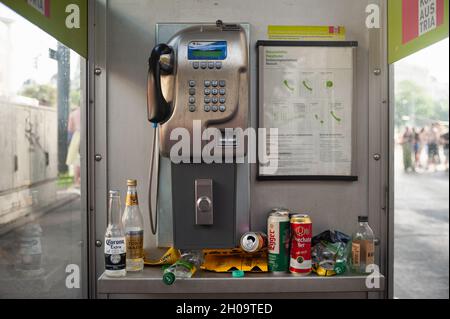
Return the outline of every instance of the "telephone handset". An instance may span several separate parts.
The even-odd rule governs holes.
[[[169,118],[171,109],[170,103],[164,97],[161,84],[161,74],[167,75],[173,73],[173,49],[166,44],[158,44],[152,51],[149,61],[149,67],[147,89],[147,99],[148,117],[149,121],[155,124],[163,123]],[[165,56],[165,61],[160,60]]]

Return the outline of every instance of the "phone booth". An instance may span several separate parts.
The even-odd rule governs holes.
[[[91,67],[102,70],[100,75],[91,74],[97,146],[107,158],[96,164],[96,180],[107,180],[96,192],[96,211],[101,211],[107,189],[121,188],[124,180],[136,177],[145,224],[144,248],[153,257],[164,254],[164,247],[187,249],[221,249],[238,247],[240,237],[248,231],[267,232],[268,215],[275,207],[285,207],[294,213],[308,213],[312,221],[312,236],[333,229],[351,235],[358,224],[358,216],[367,216],[375,237],[373,255],[377,269],[369,276],[350,273],[325,277],[314,274],[299,277],[286,273],[247,273],[244,278],[233,278],[230,273],[199,271],[192,278],[167,286],[161,281],[161,267],[145,267],[143,272],[116,279],[103,275],[101,248],[95,249],[98,279],[96,283],[98,295],[110,298],[130,296],[144,298],[179,297],[266,297],[323,298],[327,297],[388,298],[390,273],[389,215],[386,191],[388,180],[388,145],[382,144],[389,115],[381,107],[387,98],[387,76],[384,43],[386,29],[365,28],[366,4],[352,1],[297,3],[292,7],[284,2],[234,1],[212,3],[200,8],[196,1],[172,2],[142,2],[139,11],[111,0],[106,7],[101,0],[90,4],[96,14],[91,16]],[[247,151],[241,152],[239,142],[226,134],[226,128],[257,129],[274,124],[280,129],[297,129],[290,124],[296,113],[283,118],[292,94],[312,103],[321,94],[337,100],[338,91],[345,92],[343,99],[352,105],[347,128],[346,113],[334,104],[331,112],[312,114],[308,125],[346,131],[350,157],[348,169],[335,168],[346,178],[332,176],[330,168],[324,175],[302,178],[301,166],[291,177],[288,168],[281,177],[269,178],[259,162],[249,163]],[[288,40],[277,41],[277,25],[345,25],[346,41],[302,41],[298,49]],[[183,135],[194,136],[196,131],[203,133],[209,129],[217,129],[216,150],[245,160],[232,163],[205,163],[201,150],[208,142],[202,141],[198,146],[192,137],[186,145],[192,152],[185,156],[179,143]],[[102,234],[105,226],[104,215],[96,214],[96,233]],[[292,139],[279,153],[284,156],[300,139]],[[316,78],[304,78],[307,64],[317,74]],[[311,104],[300,102],[294,107],[307,113]],[[285,62],[278,86],[275,67]],[[323,80],[325,85],[315,94],[313,86]],[[318,148],[324,152],[340,142],[334,139],[331,145]],[[297,158],[306,158],[304,148],[299,148]],[[324,14],[323,7],[334,14],[332,20]],[[344,6],[353,7],[351,19],[348,10],[341,10]],[[383,1],[380,6],[383,18],[386,9]],[[328,167],[325,158],[320,157],[322,167]],[[343,69],[342,73],[332,71],[333,67]],[[336,160],[337,152],[329,159]],[[281,165],[288,165],[284,158]]]

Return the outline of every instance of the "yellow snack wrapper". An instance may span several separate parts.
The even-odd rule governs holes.
[[[144,261],[144,265],[155,266],[166,265],[170,265],[174,263],[179,259],[181,255],[179,250],[172,247],[165,252],[165,253],[162,257],[157,260],[151,261],[147,259],[147,256],[145,256]]]
[[[210,249],[204,250],[204,262],[200,269],[216,272],[231,272],[234,270],[241,270],[245,272],[268,272],[267,255],[267,251],[263,251],[251,254],[247,253],[237,247],[236,249]]]

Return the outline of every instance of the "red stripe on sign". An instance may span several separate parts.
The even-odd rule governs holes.
[[[418,36],[418,0],[402,0],[402,43],[404,44],[412,40]]]
[[[44,0],[44,14],[48,19],[50,16],[50,0]]]
[[[444,0],[436,0],[436,7],[437,5],[436,12],[437,20],[436,25],[438,26],[443,24],[444,22],[444,6],[445,8]]]

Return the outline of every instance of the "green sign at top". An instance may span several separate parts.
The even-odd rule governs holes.
[[[79,54],[83,57],[87,59],[87,12],[88,0],[0,0],[3,3],[43,30],[51,35],[59,41]]]
[[[393,63],[428,46],[449,36],[449,0],[388,0],[388,57],[389,63]]]

